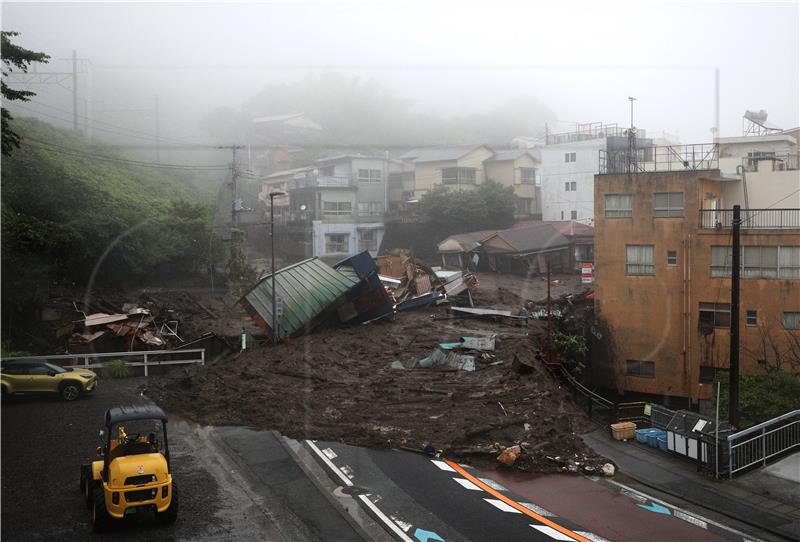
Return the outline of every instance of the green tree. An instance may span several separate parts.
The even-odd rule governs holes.
[[[516,197],[512,188],[490,180],[483,183],[473,190],[452,190],[445,186],[438,186],[423,196],[420,201],[420,209],[427,222],[439,232],[439,236],[481,230],[505,229],[513,225]]]
[[[35,62],[48,62],[50,57],[46,53],[30,51],[11,42],[11,38],[19,35],[19,33],[10,31],[0,31],[2,64],[2,76],[6,77],[15,70],[27,72],[29,65]],[[14,149],[20,147],[20,136],[11,127],[12,116],[6,108],[2,106],[2,154],[6,156],[10,155]],[[3,101],[29,101],[30,97],[35,95],[33,91],[18,90],[8,87],[4,80],[0,83]]]
[[[739,393],[740,397],[739,406],[741,428],[747,428],[790,411],[800,408],[800,374],[790,372],[778,369],[772,369],[765,373],[740,375]],[[720,383],[720,419],[727,419],[729,406],[729,374],[725,372],[720,372],[714,386],[713,396],[716,397],[716,384]]]

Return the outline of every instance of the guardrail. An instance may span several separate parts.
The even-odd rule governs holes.
[[[90,363],[89,359],[104,358],[112,358],[117,359],[135,357],[141,357],[142,361],[127,362],[129,366],[144,368],[144,376],[148,376],[148,367],[188,364],[205,364],[205,349],[182,349],[180,350],[144,351],[126,352],[98,353],[67,354],[63,355],[14,357],[2,358],[3,362],[10,360],[83,360],[83,364],[79,363],[73,366],[81,367],[89,369],[102,368],[106,363]],[[159,356],[170,355],[186,355],[189,354],[199,354],[199,358],[195,355],[192,359],[152,359]]]
[[[800,446],[800,410],[795,410],[742,431],[732,434],[727,437],[729,452],[729,475],[732,479],[733,474],[758,464],[766,465],[768,459]]]
[[[800,208],[773,208],[769,209],[741,209],[741,229],[800,229]],[[700,209],[700,229],[731,229],[733,222],[733,209]]]

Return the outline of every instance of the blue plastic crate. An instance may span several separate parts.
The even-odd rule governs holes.
[[[647,443],[647,436],[655,429],[649,428],[642,429],[637,429],[635,432],[635,441],[645,444]]]
[[[662,450],[668,450],[667,443],[667,436],[668,435],[664,434],[662,435],[658,435],[657,439],[658,443],[658,447]]]
[[[662,435],[666,437],[665,431],[658,429],[652,429],[650,433],[647,436],[647,444],[652,447],[655,448],[659,447],[659,439]]]

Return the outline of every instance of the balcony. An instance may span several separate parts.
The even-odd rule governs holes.
[[[291,179],[287,184],[288,191],[301,188],[351,188],[355,186],[352,178],[348,176],[331,176],[310,174],[305,176]]]
[[[791,209],[741,209],[741,230],[769,230],[800,229],[800,209],[795,208]],[[733,209],[702,209],[700,213],[700,229],[727,230],[731,228],[733,223]]]
[[[568,132],[546,135],[546,145],[570,143],[578,142],[609,137],[628,137],[628,128],[618,126],[617,124],[605,124],[599,122],[595,123],[578,124],[575,130]],[[636,137],[642,139],[646,137],[644,129],[636,129]]]
[[[719,169],[719,156],[717,143],[709,144],[695,144],[668,146],[654,146],[614,151],[599,150],[599,174],[610,174],[683,171],[710,170]]]

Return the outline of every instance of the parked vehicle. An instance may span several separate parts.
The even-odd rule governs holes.
[[[0,371],[0,381],[3,396],[16,394],[57,393],[66,401],[72,401],[79,398],[83,394],[89,393],[95,390],[97,386],[97,376],[92,370],[76,367],[65,368],[43,360],[31,360],[19,359],[4,362]]]

